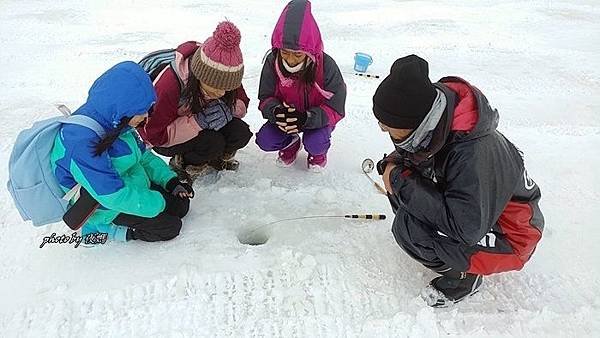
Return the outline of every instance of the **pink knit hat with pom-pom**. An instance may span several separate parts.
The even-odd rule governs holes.
[[[234,90],[241,85],[244,69],[242,54],[239,45],[240,45],[241,35],[239,29],[232,23],[227,20],[218,24],[214,32],[193,55],[191,63],[191,69],[196,78],[201,82],[212,87],[228,91]]]

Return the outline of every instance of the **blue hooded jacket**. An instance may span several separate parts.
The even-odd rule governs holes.
[[[165,202],[159,192],[149,189],[152,182],[165,188],[168,181],[177,175],[169,169],[165,162],[147,150],[132,128],[126,127],[114,143],[104,152],[97,157],[94,153],[95,146],[100,140],[94,131],[78,125],[63,125],[55,141],[51,157],[54,173],[65,192],[79,182],[102,206],[89,218],[83,233],[99,230],[124,240],[125,230],[110,224],[119,213],[123,213],[145,217],[154,217],[164,210]],[[156,100],[156,95],[149,77],[137,63],[127,61],[117,64],[99,77],[94,83],[89,91],[87,102],[74,112],[93,118],[109,133],[115,130],[122,119],[145,114]]]

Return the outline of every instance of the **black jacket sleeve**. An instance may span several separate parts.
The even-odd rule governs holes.
[[[307,119],[304,129],[314,129],[321,128],[329,124],[333,124],[345,116],[345,104],[347,93],[346,86],[339,68],[333,59],[328,55],[324,53],[323,67],[324,75],[324,90],[333,94],[331,98],[327,99],[319,106],[310,107],[307,111]],[[335,121],[329,121],[333,119]]]
[[[259,100],[259,108],[264,118],[270,122],[275,124],[275,118],[273,108],[281,104],[280,100],[275,97],[276,85],[276,75],[274,72],[274,68],[275,56],[271,52],[267,57],[263,65],[260,79],[258,96]]]
[[[439,184],[417,174],[413,174],[408,177],[401,176],[399,169],[392,171],[390,179],[394,194],[398,199],[400,206],[416,218],[433,226],[449,237],[470,246],[475,245],[493,226],[510,198],[510,194],[516,182],[503,181],[503,176],[494,174],[494,162],[483,153],[471,148],[463,151],[451,151],[446,162],[446,175],[444,184]]]

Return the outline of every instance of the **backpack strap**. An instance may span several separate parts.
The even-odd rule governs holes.
[[[66,201],[70,201],[73,200],[75,201],[79,199],[80,191],[82,185],[78,183],[64,195],[62,199]]]
[[[84,115],[71,115],[63,119],[61,119],[61,123],[66,124],[72,124],[82,126],[92,130],[101,138],[103,138],[106,132],[102,126],[96,121],[92,118]],[[81,187],[81,184],[77,184],[63,196],[63,200],[67,201],[74,200],[78,200]]]
[[[82,126],[92,130],[101,138],[105,137],[106,132],[104,128],[96,121],[92,118],[87,116],[77,114],[79,115],[72,115],[64,119],[61,119],[61,123],[66,124],[73,124]]]
[[[180,90],[183,88],[184,82],[180,77],[177,71],[176,54],[177,50],[174,48],[169,49],[164,49],[155,51],[148,54],[141,59],[138,63],[150,77],[154,85],[156,80],[160,77],[167,67],[171,68],[175,74],[180,86]]]
[[[141,59],[138,63],[147,73],[152,73],[159,65],[167,63],[174,59],[174,55],[176,50],[173,48],[168,49],[164,49],[155,51],[148,54]]]
[[[164,73],[170,69],[171,69],[177,78],[180,92],[184,87],[184,83],[177,70],[177,64],[175,58],[173,60],[167,63],[162,64],[155,68],[153,72],[149,74],[154,86],[158,82]]]
[[[176,61],[174,58],[170,63],[169,65],[173,71],[174,72],[179,84],[179,88],[181,92],[182,91],[184,87],[184,82],[177,71],[177,66]],[[191,58],[186,59],[188,60],[184,60],[184,62],[191,62]]]

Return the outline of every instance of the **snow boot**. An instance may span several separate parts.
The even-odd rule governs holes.
[[[317,155],[313,155],[309,154],[307,161],[308,170],[312,172],[323,172],[327,163],[327,154]]]
[[[184,160],[182,155],[176,154],[169,160],[169,165],[173,171],[177,174],[178,179],[181,181],[187,182],[189,179],[189,175],[186,173],[185,168]]]
[[[297,157],[298,152],[300,151],[301,147],[300,137],[296,134],[293,138],[289,145],[279,151],[278,156],[276,163],[279,167],[288,167],[292,166],[295,161]]]
[[[209,162],[209,165],[216,170],[219,171],[227,170],[228,171],[237,171],[239,167],[239,161],[235,160],[234,157],[236,153],[235,151],[232,153],[225,153],[221,159],[214,160]]]
[[[192,185],[194,181],[200,177],[206,175],[211,169],[211,167],[207,164],[203,164],[201,165],[186,165],[185,168],[185,173],[187,174],[187,178],[186,182]]]
[[[209,162],[209,165],[216,170],[219,171],[227,170],[228,171],[237,171],[239,167],[240,164],[238,160],[233,159],[225,161],[226,160],[221,159],[220,160],[216,160]]]
[[[428,286],[423,289],[421,296],[428,305],[434,307],[447,307],[464,299],[478,292],[483,280],[483,276],[479,275],[461,272],[459,276],[455,276],[443,275],[432,280]]]

